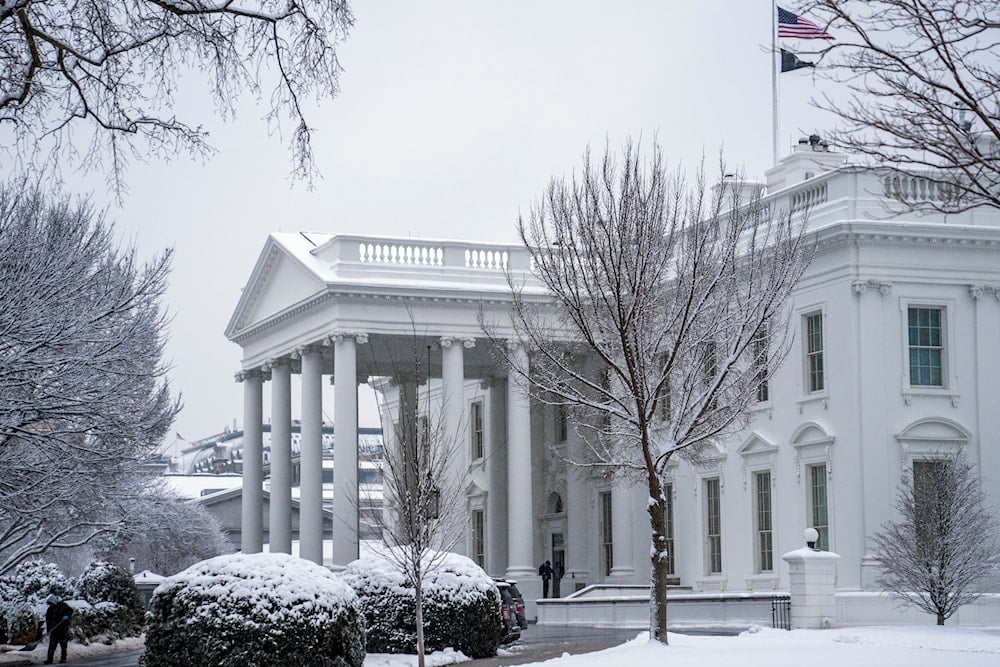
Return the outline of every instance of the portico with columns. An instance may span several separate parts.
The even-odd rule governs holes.
[[[458,243],[406,244],[362,237],[316,234],[274,234],[269,237],[227,329],[227,336],[243,348],[242,368],[235,377],[243,386],[245,435],[242,551],[257,552],[263,550],[261,498],[263,437],[259,426],[263,421],[268,387],[271,427],[269,529],[271,551],[291,552],[291,421],[301,422],[300,557],[323,564],[324,541],[332,541],[332,559],[325,563],[337,570],[358,557],[358,386],[372,380],[372,386],[390,388],[397,411],[402,393],[416,391],[418,382],[431,382],[439,405],[442,432],[464,443],[471,439],[470,403],[477,401],[490,408],[477,413],[486,450],[478,458],[464,445],[459,449],[464,459],[452,462],[455,474],[467,476],[470,503],[488,511],[486,529],[503,537],[482,536],[488,545],[483,564],[491,574],[518,578],[530,594],[542,554],[537,547],[533,488],[540,480],[532,465],[532,410],[521,378],[497,364],[479,322],[479,303],[489,318],[501,322],[511,299],[504,269],[527,272],[527,254],[512,247],[490,246],[469,247]],[[323,534],[321,433],[324,415],[332,415],[334,428],[333,534]],[[399,382],[379,383],[400,372],[393,360],[405,359],[408,349],[428,349],[423,377],[395,378]],[[298,412],[293,414],[293,385],[298,385]],[[324,377],[329,378],[333,391],[325,390]],[[502,471],[490,464],[503,460]],[[459,546],[471,545],[471,534]]]

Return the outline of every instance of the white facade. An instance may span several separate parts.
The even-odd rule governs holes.
[[[901,183],[872,172],[839,169],[843,157],[804,143],[767,174],[767,202],[801,217],[805,209],[818,252],[794,296],[797,330],[792,352],[770,383],[768,399],[759,404],[751,427],[702,469],[680,463],[671,470],[676,583],[696,591],[786,591],[790,582],[780,554],[800,547],[803,528],[817,523],[826,546],[839,554],[838,591],[870,589],[877,569],[867,538],[892,516],[897,485],[915,460],[961,449],[979,467],[994,501],[1000,501],[1000,212],[984,208],[952,216],[895,212],[888,192],[901,186],[934,196],[921,180]],[[226,333],[242,347],[248,423],[260,423],[261,383],[276,364],[287,364],[296,382],[302,376],[305,410],[334,412],[336,426],[356,427],[356,385],[371,376],[388,376],[394,354],[402,357],[415,332],[430,349],[431,391],[446,398],[444,423],[468,443],[459,469],[468,472],[465,550],[493,574],[517,577],[527,598],[540,597],[537,564],[564,559],[563,595],[589,583],[640,584],[649,582],[649,533],[645,487],[624,488],[565,466],[557,454],[579,446],[573,428],[562,429],[553,408],[528,403],[493,358],[476,318],[481,305],[496,322],[503,322],[510,297],[504,267],[524,279],[528,293],[537,292],[522,248],[305,233],[270,235]],[[333,566],[342,566],[357,553],[355,502],[347,502],[358,483],[350,475],[358,444],[346,439],[336,447]],[[244,551],[260,549],[246,523],[257,521],[253,493],[244,493]],[[307,462],[309,415],[302,416],[303,463]],[[415,392],[418,378],[399,377],[395,387]],[[250,431],[245,435],[246,461],[254,448]],[[304,481],[301,503],[314,502]],[[247,490],[260,481],[245,470]],[[326,374],[335,382],[332,392],[319,379]]]

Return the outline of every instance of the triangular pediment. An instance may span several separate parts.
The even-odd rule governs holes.
[[[778,447],[756,432],[752,432],[739,449],[739,453],[744,456],[750,456],[756,454],[769,454],[777,451]]]
[[[485,490],[483,489],[473,481],[465,487],[465,491],[466,497],[473,497],[482,496],[486,494]]]
[[[226,335],[231,338],[238,332],[274,316],[324,291],[325,283],[283,246],[270,237],[264,247],[227,328]]]

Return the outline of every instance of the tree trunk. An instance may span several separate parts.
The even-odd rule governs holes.
[[[944,612],[938,611],[937,616],[937,625],[944,625],[945,623],[945,617],[943,613]]]
[[[648,508],[651,525],[652,546],[651,553],[651,591],[650,638],[667,644],[667,601],[666,597],[668,572],[668,558],[665,531],[666,504],[658,477],[654,474],[649,478],[650,502]]]
[[[417,663],[418,667],[425,667],[425,651],[422,606],[422,588],[419,576],[415,584],[415,603],[416,607],[415,612],[417,647]]]

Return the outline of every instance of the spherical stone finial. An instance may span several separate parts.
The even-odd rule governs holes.
[[[819,534],[817,530],[812,527],[807,527],[803,532],[803,536],[807,546],[811,548],[815,548],[815,545],[819,538]]]

